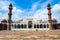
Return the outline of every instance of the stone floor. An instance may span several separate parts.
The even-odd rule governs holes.
[[[0,31],[0,40],[60,40],[60,30],[48,30],[50,31],[46,30],[43,30],[39,31]]]

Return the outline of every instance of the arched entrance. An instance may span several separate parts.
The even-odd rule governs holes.
[[[32,28],[32,21],[28,21],[28,28]]]

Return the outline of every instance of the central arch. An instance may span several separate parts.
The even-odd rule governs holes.
[[[32,28],[32,21],[28,21],[28,28]]]

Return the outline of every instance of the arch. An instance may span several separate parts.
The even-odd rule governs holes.
[[[37,24],[37,28],[39,28],[39,24]]]
[[[13,27],[13,23],[11,26]]]
[[[36,24],[34,24],[34,28],[36,28]]]
[[[56,29],[57,27],[57,25],[55,24],[53,24],[53,28]]]
[[[16,24],[15,23],[14,28],[16,28]]]
[[[7,24],[3,24],[3,30],[7,30]]]
[[[28,25],[24,24],[24,28],[27,28],[27,26]]]
[[[18,28],[20,28],[20,24],[18,24]]]
[[[42,28],[42,24],[40,24],[40,28]]]
[[[49,28],[49,24],[47,24],[47,28]]]
[[[23,24],[21,24],[21,28],[23,28]]]
[[[28,28],[32,28],[32,21],[28,21]]]
[[[44,23],[44,28],[46,28],[46,25]]]
[[[11,25],[13,29],[14,27],[13,23],[12,25]]]

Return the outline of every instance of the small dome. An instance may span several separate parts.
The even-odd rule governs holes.
[[[17,20],[19,21],[23,21],[23,19],[21,17]]]
[[[56,20],[54,17],[52,20]]]
[[[5,23],[7,23],[7,21],[8,20],[4,19],[0,22]]]
[[[57,21],[54,17],[52,20],[53,22],[57,22]]]

